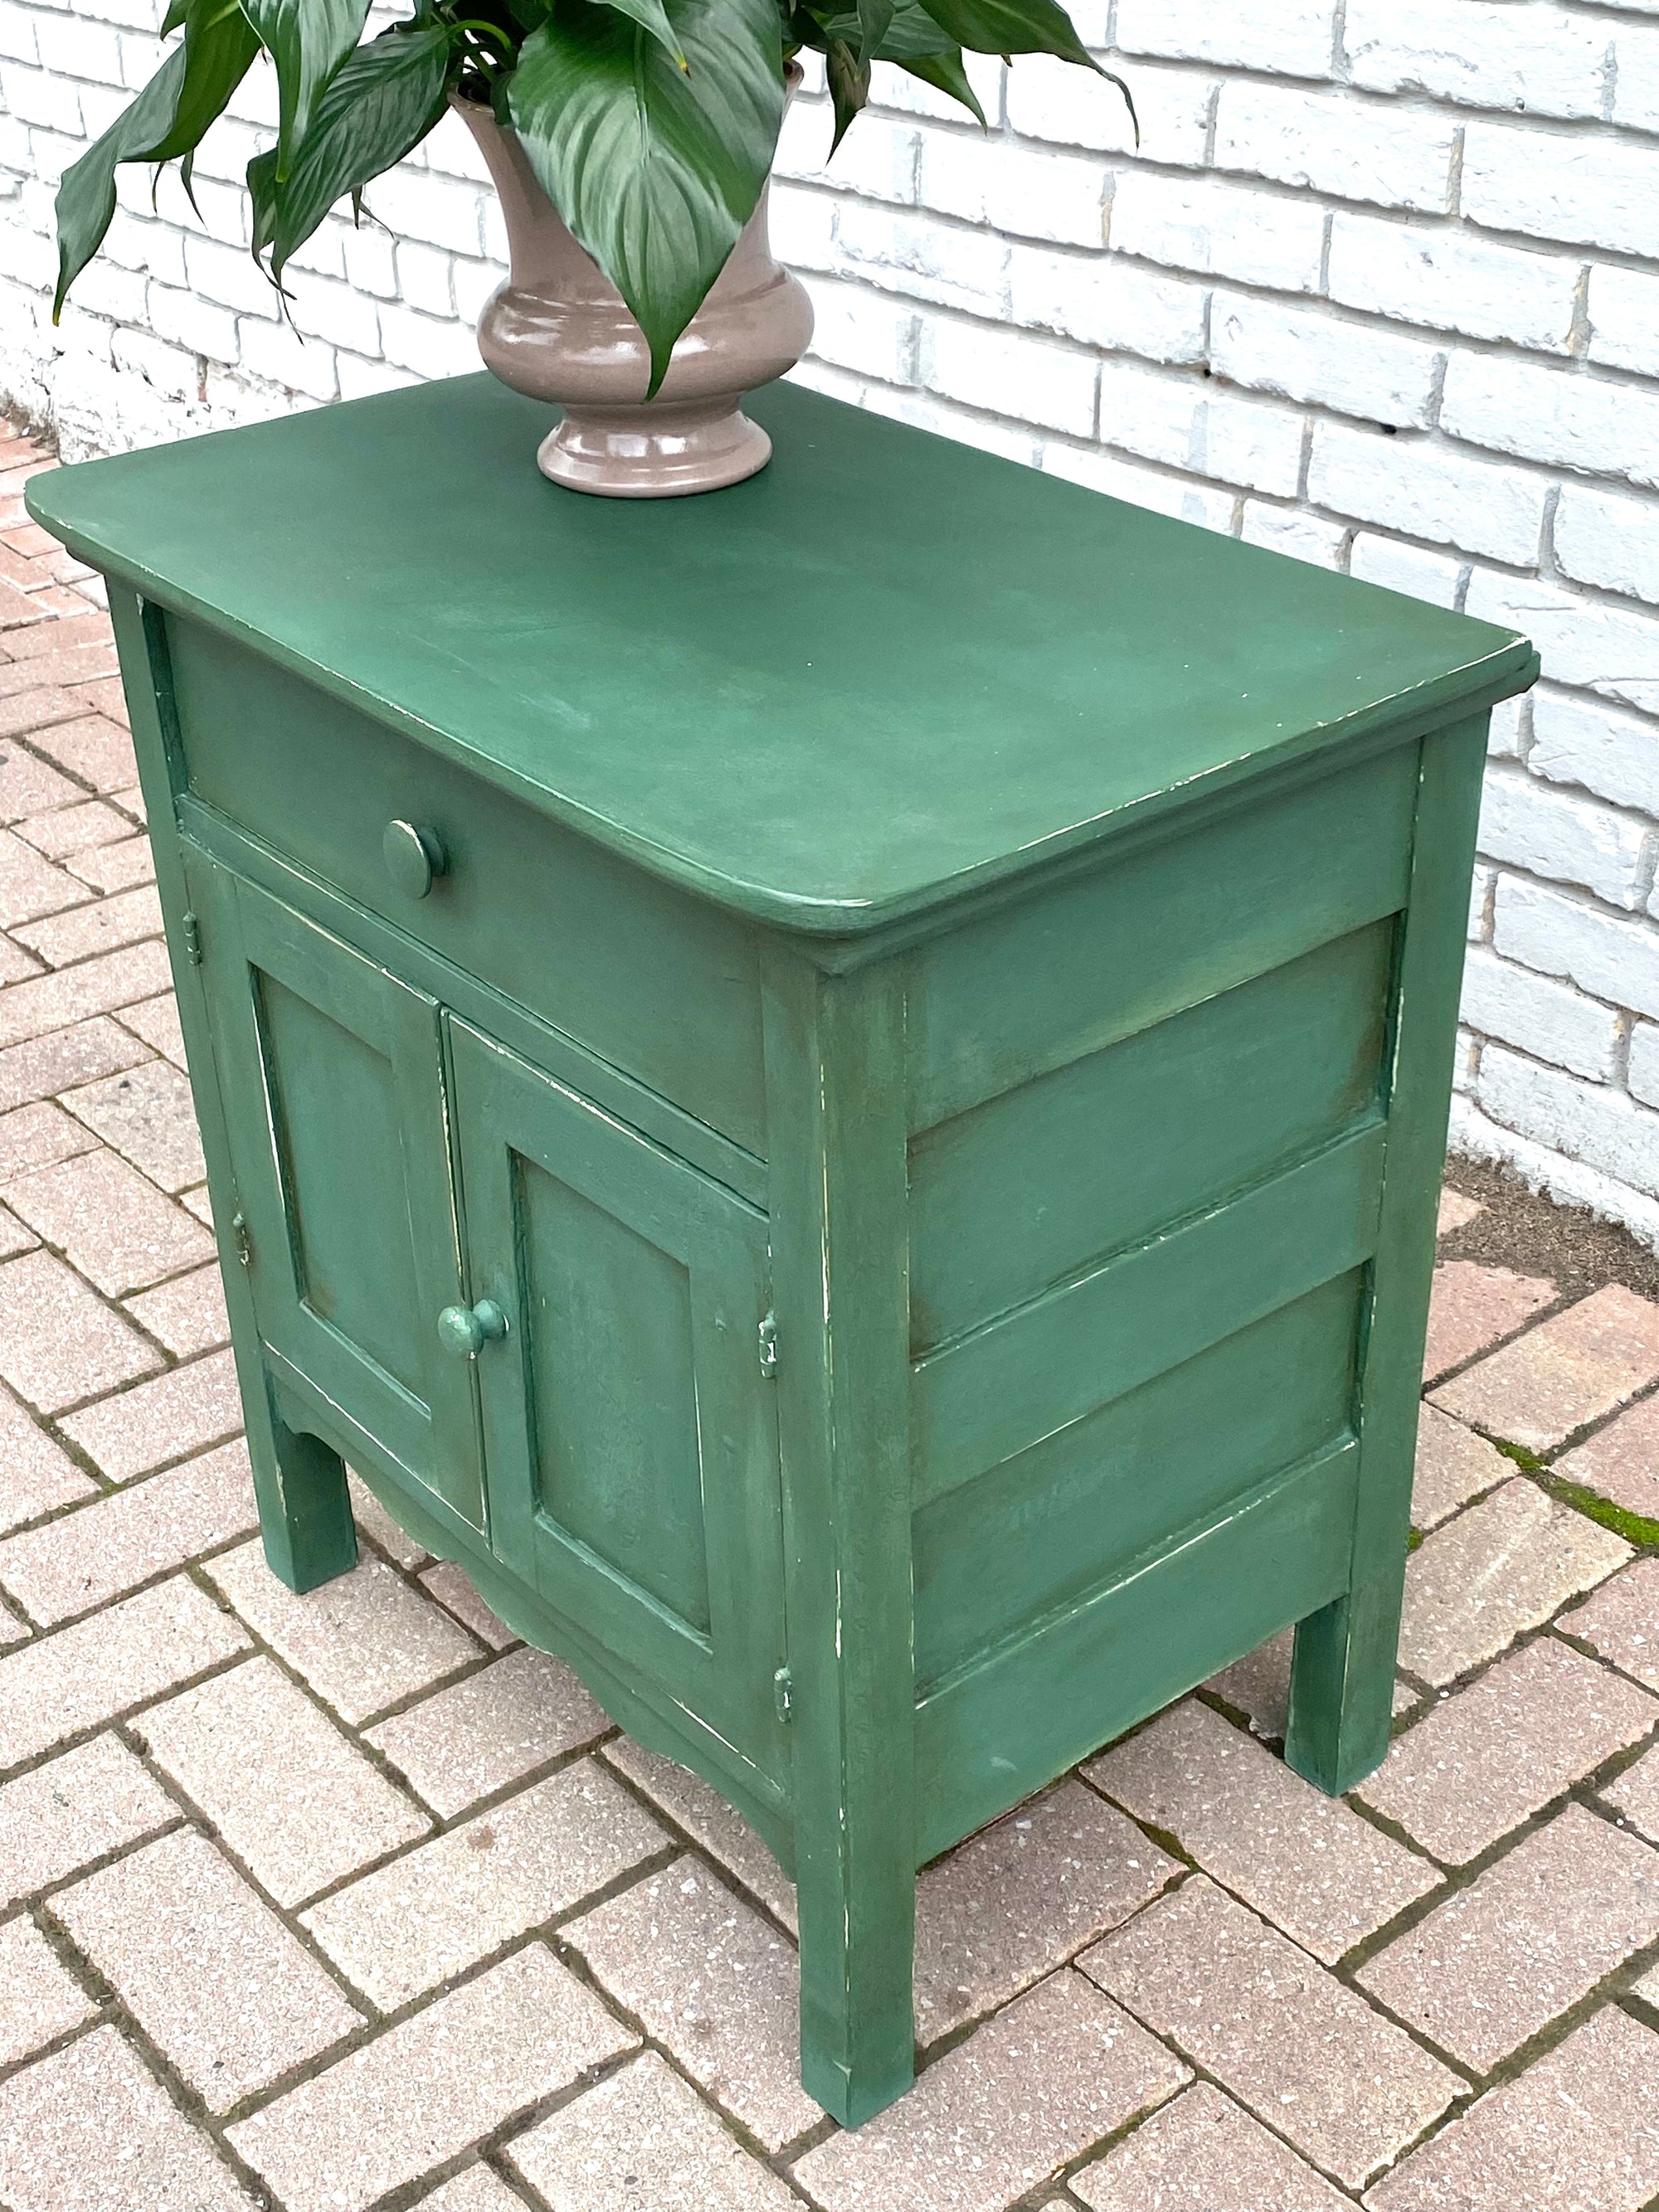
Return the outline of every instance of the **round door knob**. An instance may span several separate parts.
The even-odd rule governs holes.
[[[383,834],[383,859],[388,877],[396,890],[411,899],[425,898],[430,891],[434,879],[447,872],[447,855],[436,830],[395,818]]]
[[[439,1337],[445,1348],[458,1356],[474,1360],[487,1342],[504,1339],[509,1328],[507,1316],[496,1303],[484,1298],[471,1308],[460,1305],[447,1306],[440,1312],[437,1322]]]

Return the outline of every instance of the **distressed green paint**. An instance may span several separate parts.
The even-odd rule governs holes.
[[[268,1558],[300,1589],[352,1563],[344,1458],[527,1639],[565,1655],[623,1727],[702,1774],[755,1824],[799,1885],[803,2080],[845,2122],[880,2110],[909,2080],[915,1869],[1287,1623],[1299,1625],[1289,1756],[1328,1790],[1351,1785],[1385,1750],[1428,1275],[1486,711],[1534,672],[1523,640],[1149,515],[793,389],[757,401],[779,448],[766,474],[715,498],[640,505],[570,498],[523,464],[537,410],[469,379],[36,479],[33,510],[108,574],[212,1189]]]

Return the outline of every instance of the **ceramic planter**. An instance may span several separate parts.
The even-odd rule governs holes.
[[[563,419],[538,447],[538,463],[544,476],[571,489],[614,497],[666,497],[717,489],[755,474],[770,458],[771,440],[740,410],[744,394],[784,374],[802,356],[812,332],[812,309],[804,286],[774,259],[769,242],[765,191],[705,302],[678,341],[661,390],[647,400],[651,357],[645,336],[618,292],[576,240],[537,179],[518,138],[479,103],[458,99],[453,102],[480,147],[501,203],[509,243],[510,276],[484,307],[477,331],[483,363],[499,380],[524,394],[563,406]]]

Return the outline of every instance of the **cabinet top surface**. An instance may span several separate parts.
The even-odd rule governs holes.
[[[80,555],[167,605],[198,617],[652,870],[747,915],[815,933],[858,932],[915,913],[1346,736],[1506,696],[1536,672],[1530,647],[1508,632],[1162,517],[796,387],[775,386],[747,403],[775,440],[771,465],[744,484],[711,495],[636,503],[576,495],[543,481],[532,459],[550,413],[479,374],[51,472],[29,485],[30,510]]]

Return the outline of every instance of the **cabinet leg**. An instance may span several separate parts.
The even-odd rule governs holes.
[[[291,1430],[279,1413],[267,1384],[263,1419],[249,1418],[247,1437],[265,1556],[272,1572],[292,1590],[301,1594],[349,1571],[356,1564],[357,1549],[343,1460],[316,1436]]]
[[[1296,1631],[1285,1755],[1289,1765],[1331,1796],[1350,1790],[1382,1764],[1389,1746],[1395,1679],[1395,1658],[1403,1574],[1383,1571],[1298,1624]],[[1400,1537],[1400,1569],[1404,1570],[1404,1529]]]
[[[819,1851],[798,1835],[797,1862],[801,2001],[801,2080],[805,2091],[845,2126],[856,2127],[901,2096],[915,2079],[915,2036],[912,1985],[915,1905],[915,1875],[894,1877],[884,1870],[878,1880],[861,1884],[853,1876],[844,1838],[830,1838]]]

